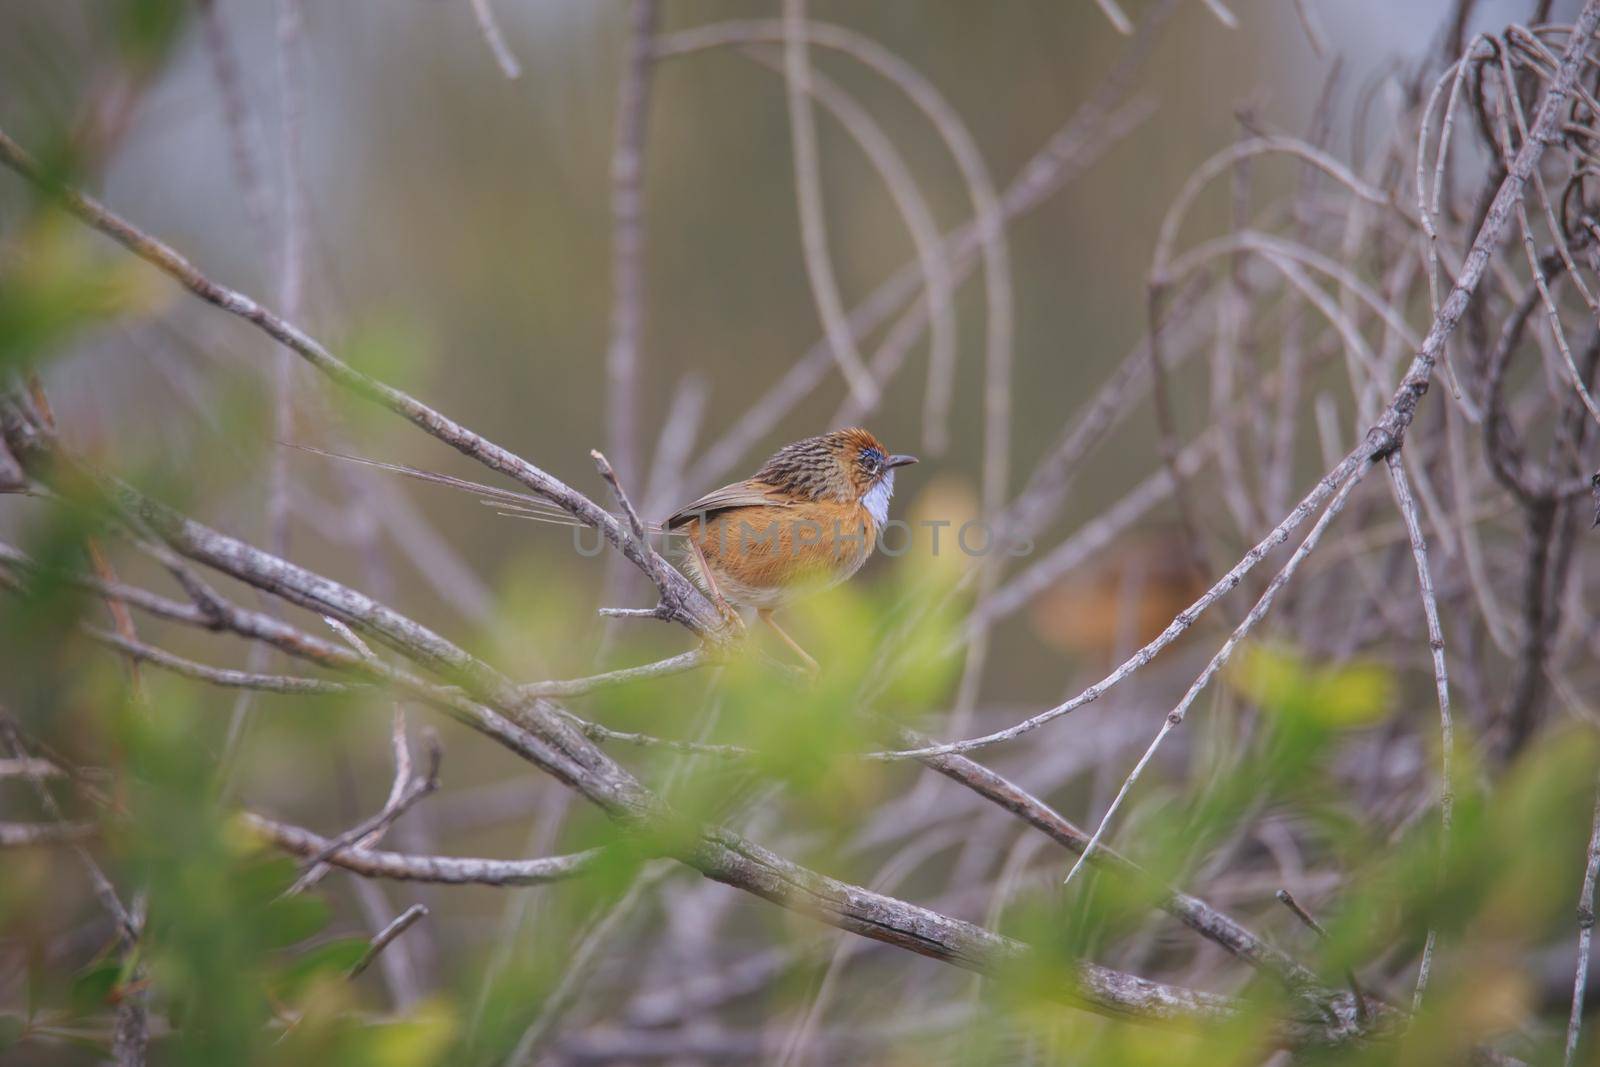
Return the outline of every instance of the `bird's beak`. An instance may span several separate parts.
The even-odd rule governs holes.
[[[889,456],[886,462],[886,470],[908,465],[916,464],[918,460],[916,456],[901,454],[898,454]]]

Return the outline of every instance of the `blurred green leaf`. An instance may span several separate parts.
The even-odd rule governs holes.
[[[28,225],[10,234],[0,248],[0,370],[19,370],[37,366],[55,348],[80,331],[124,315],[153,313],[174,296],[173,287],[140,262],[93,243],[94,237],[66,215],[53,211],[36,216]]]
[[[1233,687],[1252,702],[1272,713],[1331,729],[1358,727],[1377,721],[1391,709],[1396,694],[1392,672],[1380,665],[1364,662],[1317,665],[1285,646],[1250,642],[1235,655],[1226,674]]]
[[[112,994],[123,975],[123,965],[120,959],[112,958],[97,962],[78,974],[72,981],[69,996],[70,1009],[77,1015],[85,1015],[104,1010],[112,1000]]]
[[[180,36],[192,6],[184,0],[117,0],[113,12],[118,44],[131,64],[142,70],[153,68],[166,57]]]
[[[258,931],[263,943],[269,948],[288,947],[314,936],[326,926],[330,917],[327,903],[320,896],[309,893],[302,893],[292,896],[280,896],[261,910]]]
[[[27,1030],[26,1020],[20,1016],[8,1014],[0,1014],[0,1051],[8,1050],[18,1044]]]
[[[313,983],[325,979],[343,979],[368,950],[369,942],[366,938],[354,937],[333,940],[314,947],[300,954],[276,973],[273,983],[274,996],[281,1000],[290,1001],[298,999]]]
[[[418,373],[431,364],[427,346],[426,330],[421,324],[408,320],[403,313],[392,313],[371,320],[361,325],[345,345],[347,361],[366,372],[391,384],[414,382]]]

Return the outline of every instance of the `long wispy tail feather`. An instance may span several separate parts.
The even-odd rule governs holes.
[[[465,479],[423,470],[413,467],[335,452],[308,445],[280,442],[284,446],[308,453],[383,470],[419,481],[450,488],[477,496],[482,504],[495,508],[500,515],[571,527],[586,525],[558,505],[534,495],[495,487]],[[651,523],[647,525],[652,532],[662,533],[659,523]]]

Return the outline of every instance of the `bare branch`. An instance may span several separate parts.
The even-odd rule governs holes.
[[[503,74],[509,79],[515,80],[521,76],[521,68],[515,56],[511,51],[495,18],[489,0],[471,0],[473,11],[481,32]]]
[[[1452,768],[1453,732],[1444,639],[1427,553],[1427,547],[1415,501],[1412,496],[1404,467],[1398,455],[1392,453],[1386,459],[1397,504],[1404,519],[1413,555],[1425,617],[1440,715],[1441,742],[1440,809],[1444,842],[1441,846],[1441,869],[1447,849],[1453,814],[1453,787]],[[1428,979],[1438,931],[1430,929],[1427,936],[1413,1000],[1413,1011],[1418,1010]]]
[[[414,904],[373,937],[367,951],[348,972],[347,977],[353,979],[359,977],[384,950],[415,923],[429,914],[429,909],[421,904]]]
[[[1116,0],[1096,0],[1097,5],[1117,32],[1125,35],[1133,33],[1133,24]]]
[[[97,827],[89,822],[24,823],[0,821],[0,848],[12,848],[88,840],[97,834]]]
[[[1583,880],[1578,901],[1577,914],[1579,931],[1576,966],[1570,1014],[1566,1034],[1563,1067],[1570,1067],[1574,1064],[1581,1028],[1592,936],[1595,923],[1594,901],[1597,877],[1600,873],[1600,790],[1598,790]]]
[[[276,847],[307,859],[321,855],[322,861],[363,876],[408,881],[499,886],[536,885],[583,875],[602,857],[598,848],[570,855],[528,860],[504,860],[420,855],[347,847],[329,851],[330,840],[304,829],[248,813],[242,816],[246,825]]]
[[[1302,543],[1269,584],[1257,602],[1192,684],[1180,702],[1164,719],[1155,737],[1123,783],[1087,846],[1069,871],[1063,885],[1069,884],[1099,843],[1115,814],[1169,733],[1181,725],[1196,697],[1228,661],[1232,653],[1269,611],[1276,595],[1293,577],[1298,568],[1316,547],[1327,528],[1342,509],[1350,493],[1370,468],[1370,462],[1362,466],[1342,484]]]
[[[627,478],[636,479],[642,476],[637,447],[639,362],[644,311],[644,249],[645,231],[643,201],[647,123],[653,80],[652,48],[658,14],[658,0],[633,0],[623,73],[619,89],[614,145],[611,159],[612,273],[611,335],[606,354],[607,388],[607,446]],[[487,0],[478,0],[485,10]]]
[[[603,689],[650,679],[670,676],[694,670],[710,662],[710,658],[704,650],[698,648],[657,662],[576,679],[528,683],[519,688],[526,696],[555,697],[569,697],[582,695]]]
[[[824,325],[833,356],[858,402],[866,406],[874,406],[879,391],[855,345],[845,314],[828,246],[815,127],[810,108],[812,89],[807,51],[807,30],[804,0],[784,0],[784,67],[805,267],[816,306]]]
[[[147,662],[186,677],[222,687],[282,693],[298,693],[334,694],[350,692],[353,687],[347,684],[310,678],[259,673],[207,666],[141,642],[127,639],[116,633],[93,627],[83,627],[84,632],[95,641],[122,652],[137,661]]]

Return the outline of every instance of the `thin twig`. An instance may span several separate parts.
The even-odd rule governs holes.
[[[321,856],[322,861],[366,877],[457,885],[474,884],[493,886],[537,885],[584,875],[603,857],[600,848],[562,856],[525,860],[511,860],[423,855],[347,847],[329,850],[330,841],[311,831],[246,812],[242,817],[245,825],[279,849],[306,858]]]
[[[373,816],[329,841],[322,852],[306,860],[302,876],[286,891],[286,895],[296,894],[316,884],[326,872],[325,862],[332,853],[353,846],[358,850],[372,848],[393,823],[421,799],[437,790],[442,751],[435,737],[427,737],[428,764],[424,775],[413,777],[411,756],[406,739],[404,714],[397,702],[392,733],[395,772],[389,795],[382,809]]]
[[[650,679],[672,676],[697,669],[712,661],[704,649],[698,648],[654,663],[621,669],[581,678],[528,683],[520,687],[525,696],[568,697],[583,695],[603,689]]]
[[[350,684],[303,677],[260,673],[213,667],[182,657],[146,643],[128,639],[117,633],[86,626],[82,631],[95,641],[122,652],[136,661],[147,662],[185,677],[223,687],[281,693],[306,694],[338,694],[353,691]]]
[[[75,822],[27,823],[0,821],[0,848],[14,848],[88,840],[97,834],[98,828],[94,823],[85,821]]]
[[[505,77],[512,80],[518,79],[521,75],[521,68],[515,56],[510,49],[490,5],[490,0],[471,0],[472,8],[480,30],[497,63]]]
[[[845,313],[829,249],[816,135],[810,99],[813,92],[807,50],[805,0],[784,0],[784,69],[804,263],[814,301],[835,360],[858,402],[869,407],[875,405],[878,389],[855,344]]]
[[[86,872],[98,901],[114,921],[125,950],[137,945],[141,933],[138,919],[122,902],[106,874],[86,848],[69,834],[66,839],[80,864]],[[47,816],[58,826],[71,826],[40,774],[32,772],[33,763],[21,733],[6,709],[0,707],[0,734],[14,759],[24,761],[25,774]]]
[[[352,980],[360,976],[383,951],[396,939],[417,922],[429,914],[429,909],[424,905],[419,903],[413,905],[391,922],[372,939],[366,952],[351,968],[347,974],[347,978]]]
[[[614,143],[611,161],[612,271],[611,335],[606,352],[607,394],[607,446],[626,478],[642,478],[637,446],[639,369],[645,301],[644,284],[644,162],[653,79],[652,49],[658,12],[658,0],[633,0],[623,73],[619,89]],[[487,0],[477,0],[486,11]]]
[[[1067,874],[1063,884],[1068,886],[1102,839],[1113,817],[1169,733],[1181,725],[1196,697],[1228,661],[1234,651],[1269,611],[1277,594],[1292,578],[1299,567],[1315,548],[1329,525],[1343,507],[1350,493],[1370,468],[1370,462],[1361,467],[1341,485],[1300,546],[1272,580],[1256,603],[1195,680],[1179,703],[1165,718],[1157,733],[1118,791],[1084,850]]]
[[[1579,934],[1573,991],[1565,1044],[1564,1067],[1570,1067],[1574,1064],[1581,1029],[1591,945],[1595,918],[1594,901],[1597,877],[1600,873],[1600,788],[1597,793],[1584,874],[1577,907]]]
[[[669,577],[670,567],[650,543],[648,529],[620,484],[618,477],[605,455],[597,450],[591,450],[590,454],[598,470],[610,488],[626,519],[638,557],[644,561],[643,567],[665,602],[673,595]]]
[[[1314,54],[1320,58],[1325,56],[1329,48],[1325,31],[1310,5],[1310,0],[1294,0],[1296,12]]]
[[[1133,24],[1116,0],[1096,0],[1097,5],[1117,32],[1125,35],[1133,33]]]
[[[1442,836],[1440,847],[1441,877],[1444,858],[1448,853],[1453,816],[1453,789],[1452,768],[1453,732],[1444,639],[1427,553],[1427,547],[1415,501],[1411,493],[1404,466],[1398,455],[1392,454],[1386,458],[1396,501],[1405,523],[1413,555],[1425,617],[1440,715],[1441,746],[1440,805]],[[1438,931],[1430,929],[1427,935],[1413,999],[1413,1011],[1418,1010],[1428,981]]]
[[[1287,889],[1281,888],[1274,893],[1276,898],[1288,908],[1301,922],[1318,935],[1319,939],[1326,940],[1328,936],[1327,932]],[[1346,969],[1346,978],[1354,998],[1359,1016],[1364,1019],[1368,1016],[1367,999],[1357,979],[1353,969]]]

